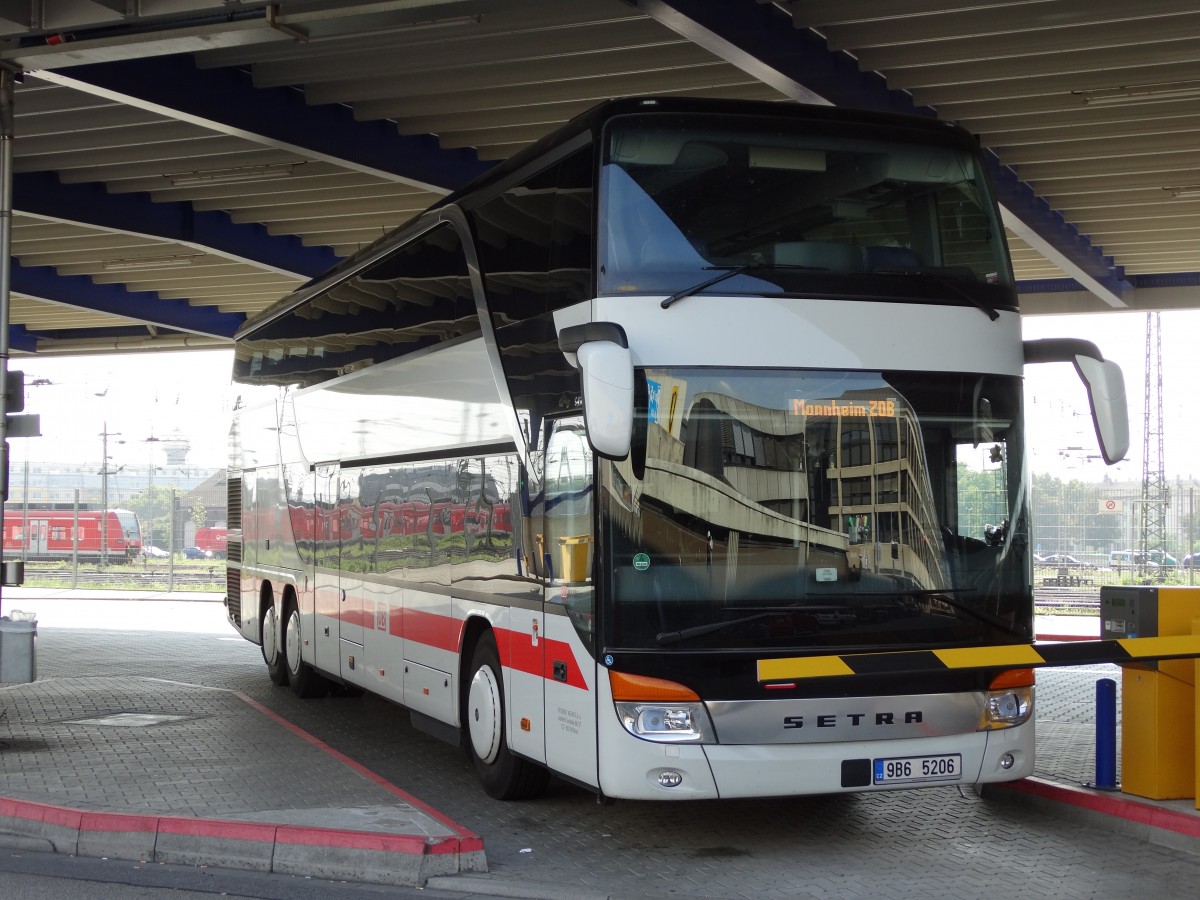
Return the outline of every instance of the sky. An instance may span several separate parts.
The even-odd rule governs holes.
[[[146,466],[163,462],[162,449],[146,439],[182,436],[190,443],[189,465],[217,468],[225,464],[230,415],[238,391],[230,377],[232,351],[208,350],[77,357],[13,358],[9,367],[26,372],[26,412],[40,414],[42,438],[13,438],[12,462],[89,462],[102,456],[105,430],[108,434],[108,449],[113,465]],[[1070,363],[1033,365],[1026,368],[1027,432],[1032,470],[1083,481],[1141,481],[1144,426],[1146,313],[1113,312],[1104,314],[1026,317],[1023,321],[1024,338],[1075,337],[1092,341],[1123,368],[1130,416],[1130,452],[1125,461],[1109,468],[1100,460],[1084,388]],[[1200,344],[1200,310],[1160,313],[1162,355],[1164,468],[1168,479],[1200,477],[1200,419],[1191,408],[1189,379]],[[34,385],[34,379],[44,379],[50,383]]]
[[[11,359],[9,368],[25,372],[25,412],[40,415],[41,438],[11,438],[13,465],[28,459],[33,462],[98,463],[104,454],[105,434],[112,466],[144,467],[166,461],[160,442],[182,436],[191,445],[186,464],[204,468],[225,466],[231,413],[237,392],[231,381],[232,351],[208,350]]]
[[[1026,368],[1026,415],[1031,467],[1035,473],[1047,472],[1070,481],[1100,482],[1106,477],[1119,482],[1141,482],[1145,430],[1147,313],[1141,312],[1115,312],[1099,314],[1025,317],[1022,321],[1024,338],[1073,337],[1093,341],[1107,359],[1115,360],[1123,370],[1130,422],[1130,449],[1124,461],[1109,467],[1100,458],[1085,391],[1071,363],[1033,365]],[[1200,422],[1189,404],[1194,392],[1188,388],[1200,346],[1200,311],[1174,311],[1157,314],[1161,341],[1163,466],[1167,481],[1200,477]],[[1156,383],[1156,373],[1151,369],[1151,387]]]

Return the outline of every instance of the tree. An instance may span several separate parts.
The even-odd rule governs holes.
[[[207,511],[202,501],[198,500],[191,508],[191,513],[190,517],[192,522],[197,530],[204,527],[207,522]]]

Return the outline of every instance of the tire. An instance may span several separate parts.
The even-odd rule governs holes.
[[[326,692],[328,684],[311,666],[303,661],[301,653],[303,643],[299,612],[293,600],[287,604],[283,648],[283,655],[288,682],[293,693],[302,698],[321,696]]]
[[[279,649],[279,620],[273,600],[263,611],[260,623],[260,631],[262,655],[271,681],[278,686],[286,686],[288,682],[288,670],[285,663],[283,651]]]
[[[500,800],[514,800],[530,798],[541,794],[548,785],[550,774],[546,769],[513,755],[507,745],[502,673],[494,637],[489,631],[480,638],[474,649],[463,700],[464,714],[464,741],[466,750],[487,795]]]

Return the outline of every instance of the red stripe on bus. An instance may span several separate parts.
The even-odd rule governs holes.
[[[373,629],[375,625],[374,615],[361,609],[344,610],[337,618],[343,624],[362,627],[369,629]]]
[[[443,650],[458,653],[461,646],[464,623],[447,616],[415,610],[392,607],[389,619],[389,634]]]
[[[511,669],[566,684],[579,689],[588,690],[581,668],[568,642],[539,638],[539,644],[535,646],[530,631],[523,632],[497,628],[495,632],[502,665]],[[389,635],[454,653],[460,653],[465,622],[438,614],[392,607],[389,614],[388,631]],[[554,662],[566,663],[566,679],[555,678]]]
[[[584,690],[588,690],[579,665],[569,644],[563,641],[540,638],[538,644],[534,646],[530,632],[508,631],[497,629],[497,635],[502,665],[515,670]],[[564,663],[566,667],[566,680],[554,677],[554,662]]]

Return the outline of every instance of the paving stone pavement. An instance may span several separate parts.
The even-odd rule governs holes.
[[[53,727],[76,733],[62,718],[104,711],[181,713],[189,711],[186,684],[240,691],[484,838],[489,873],[430,881],[434,889],[534,897],[695,898],[789,897],[984,898],[1000,897],[1111,898],[1164,895],[1187,896],[1191,885],[1200,885],[1200,852],[1148,842],[1061,810],[975,795],[952,787],[874,794],[670,804],[626,802],[600,806],[589,793],[556,781],[545,797],[526,803],[499,803],[482,794],[462,754],[410,728],[405,712],[372,697],[329,697],[304,702],[270,684],[256,647],[216,628],[208,635],[44,627],[38,639],[39,687],[75,695]],[[1038,676],[1039,777],[1073,787],[1094,778],[1094,694],[1097,677],[1120,677],[1115,667],[1044,670]],[[169,789],[180,796],[200,792],[217,808],[236,811],[239,790],[265,791],[284,809],[309,792],[322,796],[303,768],[283,763],[258,785],[249,785],[229,748],[199,747],[182,755],[175,740],[159,773],[165,778],[174,765],[187,775]],[[120,756],[122,738],[118,735],[81,746]],[[19,785],[4,756],[0,796]],[[157,727],[164,738],[186,736],[187,722]],[[268,753],[251,730],[240,753]],[[47,750],[28,746],[29,763],[41,768]],[[110,758],[112,777],[139,780]],[[22,790],[38,790],[25,772]],[[0,741],[9,737],[0,720]]]

